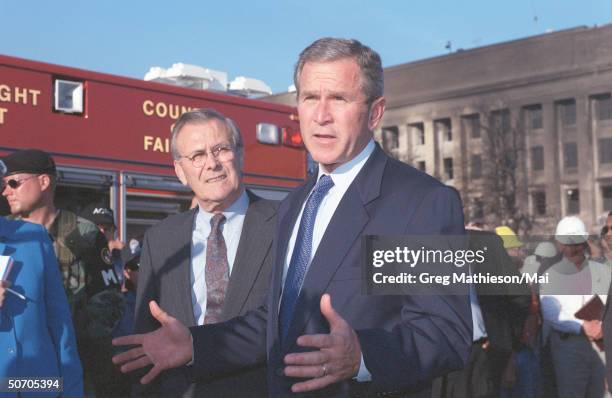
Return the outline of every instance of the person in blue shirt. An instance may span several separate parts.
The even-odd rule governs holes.
[[[61,280],[59,267],[47,232],[42,226],[25,222],[10,220],[0,217],[0,256],[10,257],[14,262],[9,274],[0,276],[4,280],[0,285],[0,362],[0,378],[24,377],[45,379],[52,378],[63,378],[62,396],[66,398],[83,397],[83,373],[77,349],[75,335],[67,300]],[[0,397],[58,396],[58,391],[45,393],[31,392],[0,392]],[[4,176],[5,165],[0,161],[1,192],[5,185],[17,183]]]

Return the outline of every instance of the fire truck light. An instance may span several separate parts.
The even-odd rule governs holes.
[[[285,127],[282,129],[283,133],[283,145],[299,148],[303,147],[302,138],[300,132],[294,130],[290,127]]]

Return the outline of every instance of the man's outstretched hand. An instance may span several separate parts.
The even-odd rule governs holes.
[[[160,322],[161,327],[150,333],[130,335],[117,338],[112,341],[114,346],[134,345],[138,346],[113,357],[113,363],[120,366],[122,372],[126,373],[150,365],[154,366],[140,381],[143,385],[152,381],[164,370],[181,366],[190,362],[193,357],[192,337],[188,329],[179,321],[175,318],[170,316],[159,307],[155,301],[150,301],[149,306],[152,316]]]
[[[321,312],[330,325],[330,334],[303,335],[298,338],[297,342],[299,346],[316,348],[316,351],[301,353],[292,353],[285,356],[285,375],[291,377],[308,378],[309,380],[297,383],[292,386],[292,392],[303,392],[321,389],[329,385],[357,375],[361,361],[361,350],[359,341],[355,332],[350,326],[333,308],[331,304],[331,298],[329,294],[323,294],[320,303]]]

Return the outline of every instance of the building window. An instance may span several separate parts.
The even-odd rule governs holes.
[[[539,105],[534,105],[528,106],[524,108],[525,125],[528,130],[534,130],[543,128],[542,106],[538,104]]]
[[[510,117],[510,111],[507,109],[500,109],[502,110],[492,111],[492,126],[495,132],[500,132],[504,134],[509,133],[511,128]]]
[[[472,179],[476,179],[481,178],[482,174],[482,160],[481,155],[477,154],[479,155],[472,155],[471,158],[471,177]]]
[[[480,114],[473,114],[471,115],[462,116],[462,121],[464,130],[470,138],[476,139],[481,137],[480,124]]]
[[[608,213],[608,212],[612,211],[612,186],[606,186],[602,188],[603,206],[604,212]]]
[[[544,158],[543,147],[541,146],[535,146],[531,148],[531,164],[532,170],[538,171],[544,169]]]
[[[436,133],[440,135],[439,136],[443,137],[444,141],[452,141],[452,130],[451,119],[447,118],[445,119],[436,120],[434,123]]]
[[[577,144],[574,142],[568,142],[563,144],[564,152],[564,168],[576,168],[578,165],[578,161]]]
[[[451,158],[444,158],[443,161],[444,174],[445,180],[451,180],[454,178],[453,165],[453,159]]]
[[[612,163],[612,138],[602,138],[598,140],[599,154],[599,162],[603,164],[604,163]]]
[[[546,193],[542,191],[537,191],[539,192],[533,192],[532,195],[533,211],[536,216],[541,216],[546,215]]]
[[[596,119],[600,121],[612,119],[612,100],[610,94],[604,94],[598,95],[593,97],[595,104],[595,111]]]
[[[473,202],[473,209],[472,218],[477,219],[482,219],[484,216],[484,204],[482,200],[480,199],[474,199]]]
[[[426,162],[424,161],[418,161],[417,166],[420,171],[425,172],[426,172]]]
[[[515,169],[517,166],[517,155],[518,157],[517,151],[509,149],[505,151],[503,155],[504,157],[504,167],[510,169]]]
[[[565,100],[557,102],[557,106],[559,121],[562,126],[572,126],[576,124],[576,107],[575,100],[571,99],[567,99],[569,100]]]
[[[567,214],[578,214],[580,211],[579,194],[579,190],[577,189],[569,189],[567,190],[566,191],[566,196]]]
[[[399,131],[397,126],[391,126],[382,128],[382,132],[383,148],[387,151],[399,148]]]
[[[411,133],[415,138],[417,145],[425,145],[425,133],[424,124],[422,123],[416,123],[414,124],[410,124],[409,127],[410,127]]]

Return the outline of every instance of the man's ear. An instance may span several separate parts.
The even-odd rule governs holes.
[[[370,131],[374,131],[380,122],[385,112],[386,100],[385,98],[381,96],[372,103],[369,114],[368,127]]]
[[[174,161],[174,165],[175,173],[183,185],[188,186],[187,180],[183,171],[182,166],[179,161],[175,160]]]
[[[50,189],[51,183],[51,178],[49,175],[45,174],[40,174],[42,175],[37,176],[41,190],[41,191],[45,191],[48,189]]]

